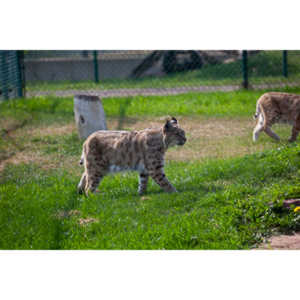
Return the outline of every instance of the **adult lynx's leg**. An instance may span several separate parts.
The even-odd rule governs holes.
[[[293,142],[296,141],[298,135],[300,131],[300,116],[299,114],[293,126],[291,136],[289,139],[289,142]]]
[[[278,113],[276,112],[271,108],[258,102],[257,104],[255,118],[258,119],[257,123],[253,131],[253,141],[256,142],[259,136],[262,131],[265,131],[265,133],[277,141],[281,140],[280,139],[278,135],[271,130],[272,125],[276,122],[276,120]]]
[[[266,114],[265,112],[266,118],[264,126],[264,130],[266,134],[277,141],[280,141],[280,139],[278,135],[274,132],[271,129],[272,125],[277,122],[277,113],[273,113],[273,111],[270,111]]]
[[[278,135],[274,132],[273,132],[269,126],[266,126],[264,130],[266,134],[267,134],[271,137],[277,141],[280,141],[280,139]]]

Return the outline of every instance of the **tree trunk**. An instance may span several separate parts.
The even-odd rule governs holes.
[[[77,127],[80,139],[85,139],[92,133],[98,130],[107,130],[105,114],[103,108],[102,103],[99,97],[95,96],[87,95],[74,95],[74,108],[75,120]]]

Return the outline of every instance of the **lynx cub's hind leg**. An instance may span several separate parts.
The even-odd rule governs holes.
[[[264,128],[264,118],[262,113],[255,117],[258,117],[257,125],[255,127],[253,131],[253,141],[255,142],[257,141],[260,134],[264,129],[263,126]]]
[[[147,188],[148,178],[149,180],[149,175],[144,171],[139,173],[139,182],[138,191],[139,195],[141,195],[145,193]]]
[[[85,191],[86,183],[86,173],[84,172],[78,185],[77,188],[78,193],[81,194]]]
[[[86,187],[85,188],[85,192],[87,196],[89,192],[94,193],[95,193],[98,186],[100,182],[104,176],[99,174],[88,174],[87,179]]]
[[[85,192],[87,196],[89,192],[94,193],[95,193],[97,188],[104,176],[108,173],[108,169],[106,165],[103,163],[101,159],[99,160],[100,159],[95,160],[94,157],[90,156],[91,157],[85,157],[86,161],[85,169],[86,177],[86,181]]]

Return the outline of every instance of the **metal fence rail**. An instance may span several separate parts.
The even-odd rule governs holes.
[[[25,96],[20,91],[26,77],[26,92],[29,97],[52,94],[60,96],[70,96],[79,91],[104,97],[115,96],[138,95],[173,94],[191,91],[231,90],[243,88],[256,88],[281,87],[289,85],[298,85],[300,81],[300,51],[237,51],[195,50],[185,51],[179,50],[159,51],[94,50],[73,50],[57,51],[51,50],[37,51],[0,51],[0,82],[3,98],[11,98],[7,94],[12,90],[20,92],[14,92],[11,96]],[[24,66],[24,76],[22,76],[22,66]],[[20,59],[20,53],[24,55]]]

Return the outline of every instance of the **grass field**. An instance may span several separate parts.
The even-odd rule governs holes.
[[[190,71],[161,77],[147,77],[139,79],[110,79],[102,80],[98,84],[92,81],[70,82],[71,81],[49,82],[27,82],[27,91],[47,91],[68,90],[75,89],[80,90],[97,89],[101,90],[125,88],[168,88],[186,86],[233,85],[240,85],[243,77],[241,61],[235,61],[226,64],[206,65],[199,70]],[[288,66],[289,78],[284,78],[282,70],[282,51],[263,51],[258,54],[249,57],[248,64],[250,84],[281,83],[285,83],[299,81],[300,70],[299,55],[299,51],[289,51],[288,62]]]
[[[285,210],[280,206],[283,199],[299,197],[300,193],[299,181],[300,145],[287,143],[290,127],[276,125],[275,130],[283,139],[278,144],[263,134],[256,145],[252,142],[251,135],[254,124],[251,118],[255,110],[256,100],[262,91],[239,91],[227,93],[206,93],[159,97],[108,98],[103,100],[109,129],[141,129],[162,124],[167,115],[175,115],[187,134],[188,142],[183,147],[170,149],[166,156],[166,174],[180,193],[166,194],[150,179],[147,195],[140,197],[137,193],[137,173],[124,173],[106,177],[100,185],[100,193],[88,198],[77,194],[75,189],[83,169],[78,165],[82,142],[78,139],[73,118],[73,102],[71,98],[42,98],[11,101],[0,104],[0,126],[1,130],[0,151],[0,249],[247,249],[255,247],[271,234],[299,230],[299,214]],[[300,88],[288,91],[300,93]]]

